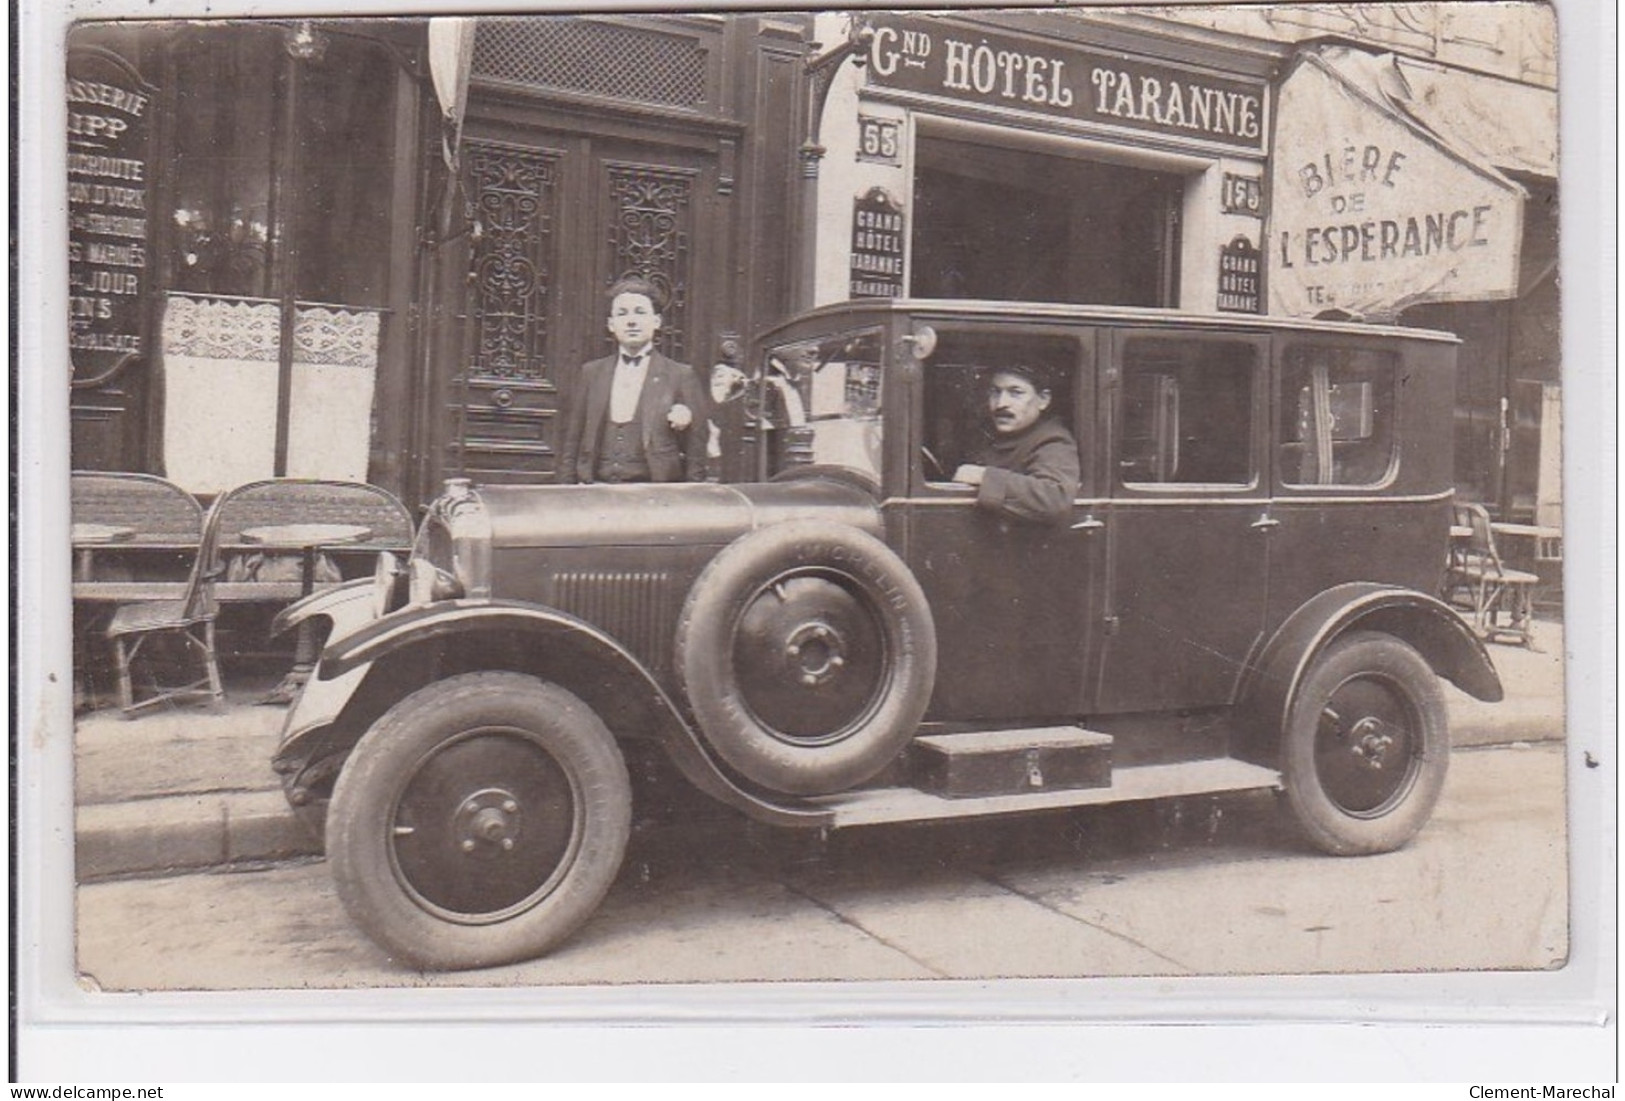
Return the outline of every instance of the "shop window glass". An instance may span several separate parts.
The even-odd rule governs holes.
[[[1123,361],[1121,429],[1117,449],[1119,479],[1126,486],[1176,484],[1243,486],[1252,483],[1252,394],[1257,361],[1256,348],[1249,344],[1198,339],[1143,338],[1127,341]]]
[[[394,148],[393,106],[396,89],[396,66],[379,43],[334,33],[321,59],[300,65],[299,198],[296,208],[298,242],[297,292],[300,300],[358,306],[382,306],[386,303]]]
[[[1298,345],[1288,351],[1282,376],[1280,443],[1282,481],[1291,486],[1371,486],[1387,480],[1395,456],[1394,405],[1397,356],[1388,352],[1314,345]]]
[[[380,44],[350,35],[326,34],[320,55],[290,66],[283,28],[249,29],[236,25],[193,29],[174,52],[173,201],[168,285],[175,290],[208,295],[275,297],[277,221],[284,220],[297,245],[297,270],[291,273],[300,301],[377,307],[386,304],[394,149],[395,64]],[[298,81],[298,109],[291,140],[281,132],[290,70]],[[278,180],[297,182],[281,216],[274,208]]]
[[[201,294],[265,297],[270,294],[271,199],[275,97],[270,94],[284,60],[279,33],[244,32],[235,24],[229,28],[193,31],[174,53],[173,199],[169,285],[172,289]]]

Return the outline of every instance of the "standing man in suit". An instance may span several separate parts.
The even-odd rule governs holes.
[[[641,278],[621,278],[611,288],[607,327],[618,343],[618,354],[586,363],[580,372],[569,409],[558,477],[564,483],[698,481],[704,478],[705,441],[702,437],[706,408],[700,385],[691,367],[671,360],[652,348],[662,322],[655,287]]]

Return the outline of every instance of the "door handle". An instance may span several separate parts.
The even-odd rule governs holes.
[[[1105,522],[1095,517],[1091,514],[1086,514],[1083,519],[1071,525],[1071,530],[1076,531],[1096,531],[1105,527]]]
[[[1256,530],[1269,531],[1280,526],[1281,522],[1277,519],[1270,517],[1268,513],[1264,513],[1257,519],[1251,523],[1250,528]]]

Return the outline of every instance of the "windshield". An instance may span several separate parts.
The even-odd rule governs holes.
[[[773,346],[764,359],[762,378],[762,425],[768,436],[769,476],[776,475],[796,466],[831,465],[854,470],[879,483],[880,477],[882,427],[881,330],[867,329],[840,335]]]

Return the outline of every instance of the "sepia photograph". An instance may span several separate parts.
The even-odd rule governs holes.
[[[966,983],[1065,1001],[1059,980],[1282,980],[1301,998],[1382,976],[1557,976],[1598,952],[1594,868],[1573,863],[1572,797],[1613,799],[1613,732],[1573,726],[1567,681],[1574,601],[1613,600],[1566,577],[1564,425],[1570,285],[1560,264],[1559,7],[1532,0],[1427,3],[1095,4],[907,10],[549,10],[319,16],[78,10],[52,59],[66,97],[56,179],[66,238],[45,240],[67,328],[40,363],[61,475],[33,482],[34,508],[66,510],[43,607],[62,652],[60,762],[40,798],[68,806],[70,986],[116,1018],[121,995],[357,991],[376,1009],[406,988],[658,998],[696,988],[920,999],[929,1018]]]

